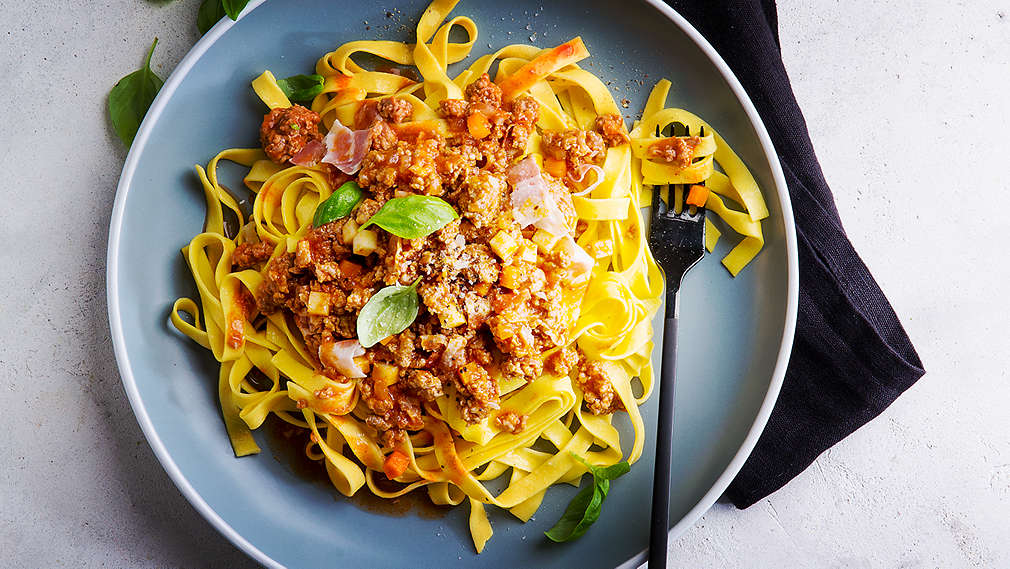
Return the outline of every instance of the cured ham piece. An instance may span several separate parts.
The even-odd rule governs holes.
[[[353,131],[342,124],[337,120],[324,139],[326,153],[320,161],[333,165],[342,172],[346,174],[353,174],[358,171],[370,145],[372,130],[366,129]]]
[[[531,225],[557,236],[567,235],[569,231],[563,214],[556,204],[546,181],[543,177],[539,167],[532,156],[528,157],[512,166],[507,173],[509,183],[512,187],[511,202],[515,219],[523,227]]]
[[[308,142],[305,146],[291,157],[290,161],[294,164],[300,166],[305,166],[309,167],[317,165],[326,154],[327,150],[325,144],[319,140],[313,140]]]
[[[365,355],[365,350],[356,339],[336,342],[324,342],[319,349],[320,360],[325,366],[330,367],[346,377],[351,379],[362,378],[366,376],[362,369],[356,363],[353,358]]]

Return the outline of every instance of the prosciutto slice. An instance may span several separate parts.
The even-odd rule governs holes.
[[[294,164],[300,166],[305,166],[309,167],[317,165],[325,155],[327,150],[325,144],[319,140],[311,140],[300,150],[291,157],[290,161]]]
[[[333,165],[342,172],[346,174],[353,174],[358,171],[365,156],[369,149],[372,131],[368,129],[353,131],[336,120],[331,129],[324,139],[326,152],[321,161]]]
[[[320,360],[326,367],[331,367],[344,376],[353,379],[367,376],[352,358],[364,355],[366,351],[357,340],[346,340],[338,342],[324,342],[319,349]]]
[[[531,225],[557,236],[565,235],[569,233],[564,217],[556,203],[538,165],[531,155],[512,166],[507,172],[508,182],[512,186],[511,203],[516,221],[523,227]]]

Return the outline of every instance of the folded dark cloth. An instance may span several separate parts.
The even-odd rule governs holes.
[[[891,306],[845,234],[831,192],[822,173],[782,61],[778,39],[776,7],[773,0],[665,0],[708,39],[737,76],[759,112],[774,143],[785,174],[795,218],[799,263],[799,304],[795,340],[781,393],[768,423],[754,450],[725,494],[738,508],[746,508],[777,490],[809,466],[824,451],[878,415],[925,373],[920,360]]]

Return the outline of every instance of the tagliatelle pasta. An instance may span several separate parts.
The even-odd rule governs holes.
[[[638,409],[654,388],[652,319],[660,305],[664,279],[650,252],[641,209],[653,185],[708,182],[708,209],[744,238],[722,262],[735,276],[763,246],[760,220],[768,214],[759,189],[742,162],[711,127],[689,112],[664,106],[671,84],[664,80],[655,87],[641,119],[630,133],[613,123],[602,135],[615,137],[595,160],[601,173],[568,176],[574,165],[554,155],[562,141],[592,141],[603,117],[618,117],[620,110],[603,81],[576,64],[589,54],[579,37],[552,49],[514,44],[477,58],[453,78],[448,67],[469,57],[479,34],[475,22],[464,16],[448,17],[457,0],[434,0],[420,17],[414,44],[374,40],[351,41],[318,59],[315,71],[323,77],[323,89],[310,104],[323,132],[348,131],[340,160],[350,161],[362,113],[385,99],[397,100],[396,111],[411,120],[391,120],[365,134],[375,153],[381,133],[420,147],[430,141],[465,138],[474,146],[496,128],[494,121],[535,100],[536,120],[508,172],[525,157],[534,178],[512,181],[513,208],[492,238],[486,241],[496,254],[494,279],[467,284],[466,302],[482,295],[512,301],[542,285],[521,270],[544,270],[557,291],[552,314],[563,313],[562,333],[538,355],[541,373],[508,373],[510,331],[490,313],[479,334],[498,343],[482,368],[462,367],[460,378],[428,389],[429,399],[413,383],[426,368],[445,365],[445,338],[472,325],[468,304],[461,324],[443,306],[432,304],[428,277],[386,281],[404,289],[420,286],[421,313],[444,328],[439,334],[394,334],[381,343],[343,352],[332,341],[320,342],[312,325],[336,321],[331,281],[397,261],[394,254],[426,241],[403,239],[346,218],[331,228],[340,263],[307,262],[322,230],[313,223],[317,210],[350,176],[339,174],[330,161],[278,162],[259,149],[225,149],[197,172],[206,196],[206,227],[182,250],[199,292],[198,301],[183,297],[174,303],[171,319],[178,330],[212,352],[220,364],[219,391],[222,414],[236,457],[260,452],[252,434],[271,414],[312,434],[308,455],[321,461],[336,490],[347,496],[366,490],[386,499],[423,489],[436,505],[470,504],[469,526],[478,553],[493,533],[486,506],[500,507],[525,522],[535,513],[550,486],[560,483],[578,484],[586,469],[577,456],[596,466],[640,459],[646,431]],[[289,274],[304,266],[305,298],[291,299],[313,316],[263,308],[264,289],[277,284],[280,261],[292,263]],[[653,151],[667,140],[653,133],[676,122],[706,135],[675,144],[691,146],[691,156],[679,164]],[[411,398],[419,412],[407,428],[387,427],[377,402],[383,389]],[[250,216],[217,177],[221,159],[249,168],[243,182],[254,197]],[[392,365],[402,335],[418,345],[437,344],[441,363]],[[251,84],[268,108],[283,111],[293,104],[267,71]],[[522,187],[536,197],[543,186],[549,188],[543,205],[560,208],[553,226],[542,211],[527,212],[514,200]],[[500,108],[481,107],[470,92],[484,74],[492,74],[502,99]],[[418,81],[399,71],[368,70],[353,59],[365,54],[420,73]],[[632,444],[623,444],[612,418],[623,409],[635,430]],[[485,401],[468,381],[486,369],[494,396]],[[451,196],[453,191],[400,185],[389,196],[424,194]],[[580,363],[560,374],[546,362],[563,354],[577,354]],[[456,202],[461,224],[479,225],[480,212]],[[505,172],[477,165],[467,175],[504,178]],[[257,263],[238,260],[257,246],[265,257]],[[356,165],[359,184],[370,191],[380,186],[366,184],[366,166]],[[448,112],[468,97],[468,115],[455,117]],[[574,193],[553,203],[549,193],[561,187]],[[320,337],[339,339],[352,332],[327,329]],[[528,227],[511,220],[511,214],[538,220]],[[454,27],[466,33],[464,43],[449,40]],[[710,251],[720,232],[708,221]],[[479,239],[445,237],[452,247]],[[486,483],[503,479],[504,489],[494,494]]]

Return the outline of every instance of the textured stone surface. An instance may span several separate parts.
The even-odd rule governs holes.
[[[1008,120],[1004,102],[1010,85],[1010,9],[1005,2],[916,2],[901,10],[884,1],[820,2],[780,1],[780,19],[785,60],[849,234],[889,296],[920,351],[929,374],[881,417],[830,451],[779,493],[743,512],[720,503],[670,548],[673,567],[1010,567],[1005,514],[1010,508],[1010,419],[1005,355],[1010,351],[1003,240],[1010,194],[1004,169]],[[213,530],[176,491],[144,441],[119,382],[108,333],[104,288],[107,224],[124,152],[105,119],[105,98],[111,84],[138,65],[153,36],[161,37],[154,67],[165,77],[194,41],[197,0],[166,2],[107,0],[62,9],[42,3],[0,0],[0,67],[6,98],[0,121],[5,143],[0,165],[8,180],[0,189],[6,209],[0,229],[0,329],[0,396],[5,434],[0,440],[0,549],[4,567],[254,567],[252,563]]]

